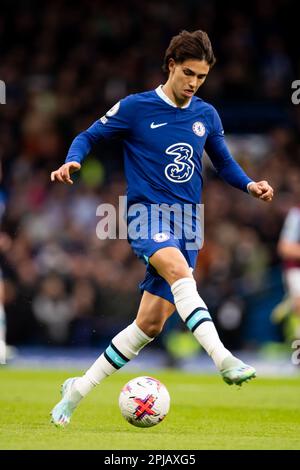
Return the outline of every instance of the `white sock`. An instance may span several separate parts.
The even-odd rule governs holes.
[[[230,351],[226,349],[220,339],[207,308],[206,304],[198,294],[195,280],[192,278],[181,278],[171,285],[171,290],[173,294],[176,308],[180,316],[194,335],[198,341],[211,357],[219,371],[222,367],[222,363],[225,358],[231,355]]]
[[[84,376],[77,379],[73,387],[84,397],[93,387],[97,385],[105,378],[115,372],[136,356],[143,347],[154,339],[147,336],[137,325],[136,320],[112,339],[111,343],[105,351],[86,372]]]
[[[4,308],[2,304],[0,304],[0,364],[5,364],[6,362],[6,328],[5,313]]]

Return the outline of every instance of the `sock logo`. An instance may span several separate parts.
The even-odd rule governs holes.
[[[117,369],[119,369],[124,366],[128,361],[129,363],[129,359],[124,356],[114,345],[115,344],[111,343],[104,353],[105,358],[111,365]]]

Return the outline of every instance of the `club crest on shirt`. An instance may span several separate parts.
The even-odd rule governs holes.
[[[192,127],[193,131],[196,135],[200,137],[204,136],[204,135],[206,131],[205,127],[203,123],[199,121],[195,121],[197,122],[194,122]]]
[[[163,242],[169,239],[170,237],[167,233],[163,232],[159,232],[161,233],[156,233],[153,237],[154,241],[158,242],[160,242],[158,243]]]
[[[118,112],[120,105],[120,101],[118,102],[111,108],[107,111],[106,116],[106,117],[110,117],[114,115]]]

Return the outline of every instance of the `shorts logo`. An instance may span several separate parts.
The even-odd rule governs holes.
[[[108,111],[107,110],[106,117],[110,117],[114,115],[118,112],[120,105],[120,101],[118,102]]]
[[[193,131],[196,135],[200,137],[204,136],[204,135],[206,131],[205,127],[203,123],[199,121],[195,122],[194,122],[192,127]]]
[[[159,232],[161,233],[156,233],[153,237],[154,241],[159,242],[157,243],[163,242],[169,239],[170,237],[167,233],[163,232]]]

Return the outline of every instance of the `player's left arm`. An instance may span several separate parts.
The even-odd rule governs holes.
[[[256,182],[251,179],[234,159],[227,146],[225,141],[223,127],[219,116],[216,110],[212,107],[213,112],[211,129],[207,138],[205,145],[205,149],[215,168],[219,176],[231,185],[251,195],[264,201],[268,202],[272,201],[274,190],[266,180]]]

